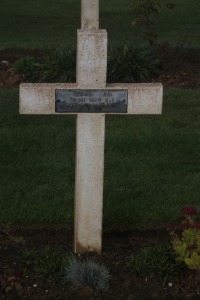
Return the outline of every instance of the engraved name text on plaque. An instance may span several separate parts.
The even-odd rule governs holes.
[[[111,112],[122,113],[127,113],[128,97],[128,90],[107,90],[109,89],[101,90],[73,90],[57,89],[55,97],[55,111],[60,113],[73,112],[84,112],[107,113]]]

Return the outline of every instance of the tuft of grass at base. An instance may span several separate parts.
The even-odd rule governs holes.
[[[133,253],[129,258],[128,256],[126,265],[130,271],[138,276],[143,278],[150,279],[157,277],[157,280],[164,285],[168,282],[173,282],[176,277],[180,278],[186,270],[186,266],[182,263],[176,262],[176,256],[175,254],[169,245],[156,245],[143,247],[136,253]]]
[[[175,219],[180,206],[190,204],[198,207],[200,195],[200,117],[200,90],[186,90],[173,89],[164,91],[164,106],[162,115],[148,116],[106,116],[105,164],[104,201],[104,224],[123,225],[157,224],[167,222]],[[75,149],[75,116],[38,116],[18,115],[18,90],[0,90],[0,142],[0,223],[27,224],[72,224],[73,220],[74,192]]]
[[[109,270],[103,265],[101,265],[94,261],[90,260],[81,260],[72,255],[73,256],[69,257],[68,261],[63,270],[63,283],[69,282],[73,284],[76,288],[79,287],[83,287],[87,286],[94,292],[98,294],[99,293],[105,291],[109,288],[109,281],[111,277]]]
[[[68,261],[70,256],[67,254],[55,249],[53,249],[48,246],[46,248],[39,250],[27,250],[24,254],[24,258],[27,269],[28,274],[30,273],[33,277],[39,279],[43,281],[47,280],[48,285],[51,286],[57,285],[55,284],[61,285],[63,280],[63,270]]]

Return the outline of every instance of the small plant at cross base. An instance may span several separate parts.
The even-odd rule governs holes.
[[[156,277],[164,284],[168,281],[178,276],[180,277],[183,269],[183,265],[175,261],[175,256],[168,245],[156,245],[143,247],[138,251],[140,252],[132,254],[127,260],[127,266],[129,270],[138,276],[143,277],[149,279]]]
[[[98,263],[88,260],[78,260],[76,257],[72,256],[68,261],[67,265],[64,269],[63,276],[63,281],[65,282],[69,282],[73,284],[78,287],[88,287],[93,291],[97,293],[100,292],[105,291],[108,289],[111,276],[108,269],[103,265],[99,265]]]
[[[172,224],[173,223],[168,224],[168,228],[171,239],[172,246],[177,256],[176,261],[185,263],[189,269],[194,270],[200,272],[200,221],[196,220],[197,216],[197,208],[190,206],[181,208],[181,216],[177,217],[180,223],[178,225]]]
[[[63,266],[66,262],[68,260],[68,256],[57,250],[51,249],[51,248],[47,246],[46,248],[36,251],[30,250],[32,251],[26,251],[25,255],[26,263],[27,267],[32,271],[34,277],[42,279],[46,279],[49,285],[52,286],[56,284],[60,284],[62,283],[62,279],[63,271],[62,273]]]

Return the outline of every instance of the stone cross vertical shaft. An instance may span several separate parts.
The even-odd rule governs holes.
[[[162,85],[158,83],[148,84],[106,84],[107,62],[107,31],[99,29],[99,0],[82,0],[81,5],[81,29],[77,31],[77,52],[76,83],[44,83],[40,84],[24,83],[20,84],[20,114],[41,114],[46,115],[50,114],[61,115],[77,114],[76,133],[76,160],[75,183],[74,252],[83,252],[92,251],[101,252],[102,246],[102,220],[103,198],[104,153],[105,119],[106,114],[134,115],[137,114],[160,114],[162,110]]]
[[[76,136],[76,162],[75,195],[75,219],[74,246],[75,252],[84,251],[101,251],[102,233],[103,187],[104,159],[105,114],[84,114],[77,115]],[[82,30],[78,31],[77,54],[77,83],[80,88],[85,89],[101,89],[105,88],[106,82],[107,60],[107,34],[105,30],[99,30],[99,0],[82,0],[81,11],[81,22]]]
[[[99,29],[99,0],[82,0],[81,3],[81,29],[86,30]]]

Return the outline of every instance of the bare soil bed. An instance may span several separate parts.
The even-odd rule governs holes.
[[[111,231],[104,234],[103,239],[103,250],[102,254],[91,253],[79,255],[80,258],[92,260],[105,265],[110,271],[111,275],[110,286],[107,291],[96,295],[86,286],[81,288],[77,288],[68,283],[60,285],[52,282],[47,278],[43,277],[36,277],[32,271],[32,266],[28,262],[25,253],[29,253],[33,250],[42,250],[48,245],[51,249],[62,252],[64,255],[73,251],[72,241],[73,232],[65,229],[36,228],[28,229],[10,229],[6,233],[3,227],[0,231],[0,299],[14,300],[27,299],[33,300],[44,299],[52,300],[71,299],[93,299],[100,300],[113,299],[141,300],[156,299],[160,300],[187,299],[200,299],[200,280],[199,276],[191,271],[186,270],[182,276],[174,279],[170,282],[162,283],[157,276],[152,279],[139,277],[130,272],[126,265],[126,258],[142,247],[152,245],[162,245],[169,241],[168,233],[165,229],[143,230],[117,231]]]

